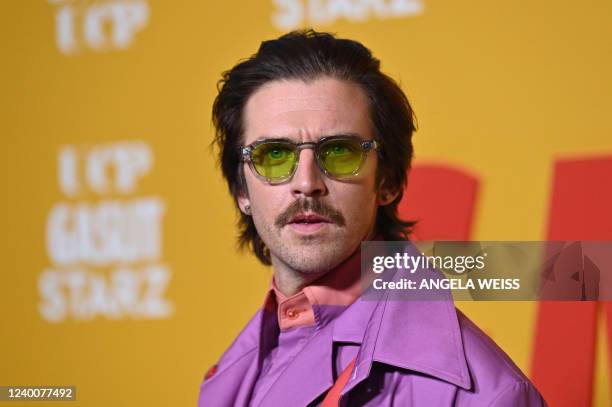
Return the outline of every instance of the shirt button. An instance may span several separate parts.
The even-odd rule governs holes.
[[[294,319],[298,317],[299,316],[299,312],[296,310],[291,309],[287,311],[286,314],[289,319]]]

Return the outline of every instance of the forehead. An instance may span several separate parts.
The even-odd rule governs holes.
[[[249,98],[245,107],[244,124],[245,122],[244,143],[248,144],[261,138],[284,137],[297,141],[314,141],[322,137],[337,134],[355,134],[365,139],[372,139],[372,130],[368,102],[365,94],[359,85],[350,82],[327,78],[322,78],[309,82],[304,82],[300,80],[280,81],[271,82],[261,87]]]

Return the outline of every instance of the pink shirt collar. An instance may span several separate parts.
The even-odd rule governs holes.
[[[335,269],[320,278],[304,288],[300,292],[288,297],[282,294],[278,289],[273,278],[266,299],[266,307],[276,307],[279,328],[283,331],[291,328],[316,325],[321,323],[317,310],[325,306],[341,306],[345,307],[351,304],[359,297],[362,289],[360,279],[360,249],[358,249],[351,256]]]

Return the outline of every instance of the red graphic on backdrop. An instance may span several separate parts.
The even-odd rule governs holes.
[[[479,182],[477,178],[460,169],[445,165],[420,165],[414,167],[409,174],[409,181],[402,200],[398,208],[400,216],[404,219],[418,220],[414,235],[417,240],[470,240]]]
[[[549,404],[556,407],[591,407],[592,399],[597,331],[597,315],[600,308],[606,311],[609,343],[612,343],[612,303],[584,302],[544,302],[539,303],[532,364],[532,379]],[[548,225],[548,240],[612,240],[612,156],[558,161],[555,166]],[[416,240],[434,240],[439,239],[470,240],[479,183],[478,179],[462,170],[445,165],[419,165],[411,170],[407,191],[399,207],[401,218],[420,221],[414,233]],[[574,278],[585,289],[585,298],[589,298],[585,275],[597,272],[586,268],[583,274]],[[609,362],[612,366],[612,344]]]
[[[532,377],[536,385],[551,406],[570,407],[591,407],[595,361],[598,309],[603,306],[607,309],[608,323],[608,337],[612,339],[612,308],[609,303],[585,302],[539,302],[533,357]],[[548,240],[612,240],[612,228],[612,157],[557,161],[555,167],[549,217]]]

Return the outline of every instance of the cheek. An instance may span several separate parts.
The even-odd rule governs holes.
[[[245,173],[244,173],[246,184],[247,195],[251,202],[252,207],[258,206],[257,204],[261,199],[262,195],[265,191],[263,190],[261,181],[254,176],[249,167],[244,168]]]
[[[246,176],[248,195],[250,203],[252,208],[254,220],[256,224],[261,223],[266,224],[274,220],[275,216],[279,214],[279,203],[282,202],[281,196],[283,192],[282,190],[282,186],[273,186],[265,185],[259,180],[254,178],[252,174]]]
[[[344,187],[336,191],[334,195],[335,195],[337,199],[332,199],[336,207],[350,217],[353,222],[363,219],[364,223],[369,218],[369,214],[375,211],[376,201],[375,185],[374,181],[356,185],[344,185]]]

